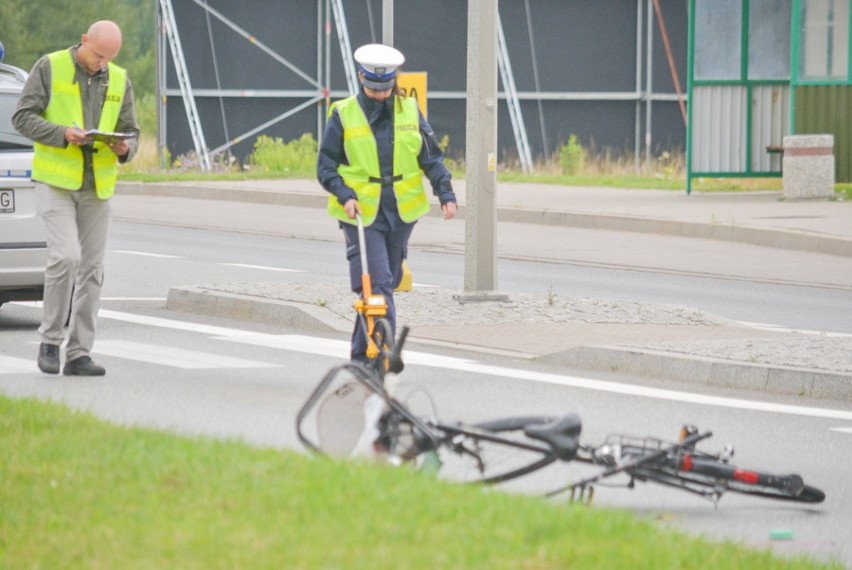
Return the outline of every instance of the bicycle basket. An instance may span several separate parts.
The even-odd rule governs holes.
[[[310,450],[338,457],[367,457],[373,459],[383,458],[391,461],[413,459],[421,450],[433,448],[439,436],[415,412],[433,415],[434,407],[428,393],[416,384],[398,383],[396,375],[391,374],[385,377],[386,386],[382,387],[381,380],[370,370],[359,363],[348,363],[331,369],[313,391],[297,414],[296,429],[299,440]],[[395,398],[395,394],[417,409],[413,412],[408,406]]]
[[[346,457],[354,455],[359,448],[358,444],[368,427],[367,418],[372,407],[382,404],[370,398],[379,398],[362,384],[350,381],[345,383],[334,391],[328,393],[318,406],[316,417],[317,440],[320,448],[324,453],[335,456]]]
[[[309,449],[337,457],[350,457],[362,455],[371,455],[373,442],[378,434],[372,433],[386,407],[385,400],[380,389],[374,385],[370,373],[364,367],[354,364],[348,364],[331,369],[316,388],[297,415],[297,432],[300,439]]]

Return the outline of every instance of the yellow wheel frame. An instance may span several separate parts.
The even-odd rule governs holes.
[[[362,296],[354,302],[355,311],[364,317],[367,328],[366,334],[367,340],[366,356],[372,360],[378,357],[380,353],[379,348],[374,341],[373,336],[375,329],[375,319],[383,317],[387,315],[387,305],[383,294],[372,294],[371,279],[369,272],[363,224],[360,214],[356,214],[362,270],[361,278],[362,288]]]

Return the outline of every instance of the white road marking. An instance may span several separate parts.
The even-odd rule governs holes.
[[[772,324],[758,323],[746,321],[735,321],[739,324],[752,328],[760,330],[779,332],[794,333],[832,338],[852,338],[852,333],[847,333],[826,331],[822,331],[802,329],[795,329]]]
[[[831,431],[833,431],[852,434],[852,427],[847,427],[843,428],[830,428]]]
[[[158,254],[146,252],[133,251],[127,250],[110,250],[111,252],[116,253],[120,253],[124,254],[133,255],[161,258],[180,259],[185,259],[185,257],[166,254]]]
[[[122,321],[136,324],[194,332],[215,336],[233,336],[243,334],[248,334],[248,331],[223,327],[181,321],[156,317],[152,317],[123,312],[102,309],[98,313],[98,317]]]
[[[94,353],[149,363],[186,369],[260,368],[274,367],[278,365],[208,353],[151,344],[120,340],[101,340],[95,343]]]
[[[275,267],[263,266],[247,264],[231,263],[220,263],[220,265],[243,268],[263,270],[271,271],[284,272],[291,272],[304,273],[305,270],[292,269]]]
[[[474,363],[469,366],[461,366],[463,370],[482,374],[549,383],[621,394],[685,402],[697,404],[805,416],[852,420],[852,411],[789,405],[724,397],[718,397],[702,394],[676,391],[590,379],[580,377],[502,368]]]
[[[329,339],[322,339],[314,337],[299,335],[273,335],[261,333],[245,333],[238,335],[227,335],[216,337],[220,340],[279,349],[309,354],[339,358],[348,358],[350,346],[348,341]]]
[[[102,297],[100,301],[154,301],[163,302],[167,300],[167,298],[151,297]]]
[[[575,376],[528,371],[481,364],[475,361],[429,354],[406,350],[405,355],[408,363],[536,382],[542,382],[598,391],[723,407],[852,421],[852,411],[780,404],[750,400],[720,397],[590,379]],[[339,357],[342,341],[299,335],[270,335],[241,330],[112,311],[100,311],[100,316],[150,326],[155,326],[202,333],[232,341],[251,343],[261,343],[283,349]]]
[[[35,355],[31,360],[19,358],[0,355],[0,374],[17,374],[29,372],[42,374],[41,373],[37,366]]]
[[[220,337],[221,340],[292,351],[346,359],[349,357],[350,345],[349,341],[345,341],[298,335],[273,335],[259,333]],[[413,351],[405,350],[405,363],[444,368],[457,368],[466,364],[475,364],[475,361]]]

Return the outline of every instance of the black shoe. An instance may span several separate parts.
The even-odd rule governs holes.
[[[41,371],[48,374],[59,374],[60,366],[59,346],[45,343],[41,343],[39,349],[38,366]]]
[[[66,363],[63,369],[63,374],[69,376],[75,375],[86,376],[101,376],[105,375],[105,369],[101,366],[95,364],[89,356],[82,356]]]

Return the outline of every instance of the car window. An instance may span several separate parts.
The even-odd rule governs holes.
[[[12,150],[32,149],[32,142],[28,139],[17,133],[11,123],[11,118],[17,102],[17,94],[0,93],[0,150]]]

